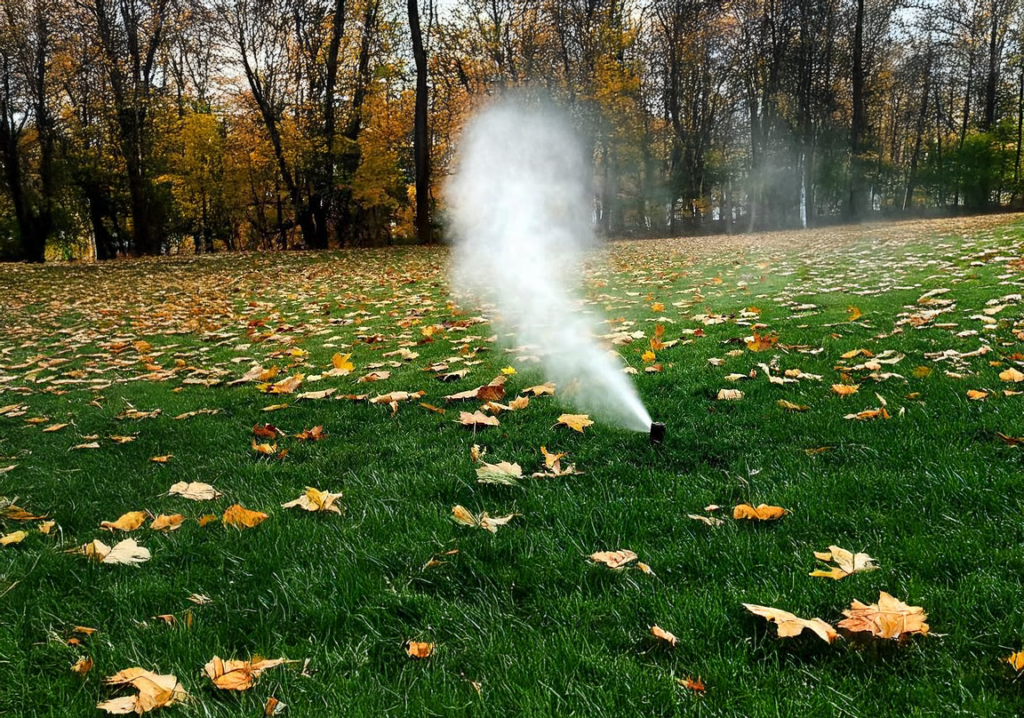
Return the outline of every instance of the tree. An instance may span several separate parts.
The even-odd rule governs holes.
[[[428,121],[428,59],[420,19],[418,0],[408,0],[408,14],[416,72],[416,88],[414,134],[414,150],[416,203],[415,218],[416,234],[419,242],[425,244],[433,241],[433,233],[431,225],[430,169],[430,143]],[[427,0],[428,17],[433,18],[433,0]]]

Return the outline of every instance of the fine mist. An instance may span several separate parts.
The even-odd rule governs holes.
[[[541,356],[548,379],[557,382],[559,395],[582,410],[632,430],[647,431],[652,423],[630,380],[622,373],[619,359],[600,347],[594,338],[595,320],[583,313],[583,305],[577,295],[583,252],[594,244],[590,200],[587,183],[591,170],[573,130],[554,109],[505,100],[492,105],[474,117],[460,140],[458,169],[447,188],[454,242],[452,290],[497,304],[501,330],[516,334],[516,345],[533,345],[529,353]]]

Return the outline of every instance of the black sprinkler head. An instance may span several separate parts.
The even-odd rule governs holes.
[[[651,424],[649,439],[651,444],[661,444],[664,440],[666,432],[666,425],[663,423],[655,422]]]

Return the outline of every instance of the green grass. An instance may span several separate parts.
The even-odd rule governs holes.
[[[475,342],[482,363],[460,382],[440,383],[422,367],[457,353],[449,339],[497,332],[481,324],[412,348],[421,354],[382,382],[357,385],[354,379],[429,324],[469,318],[448,305],[443,249],[415,249],[128,262],[90,266],[0,267],[0,405],[24,403],[28,413],[0,420],[0,469],[0,494],[58,522],[52,533],[0,549],[0,716],[99,716],[94,704],[115,694],[101,679],[131,665],[176,675],[195,700],[166,714],[255,717],[272,694],[295,716],[623,715],[796,716],[1014,715],[1024,711],[1024,690],[1004,658],[1024,645],[1023,456],[995,435],[1024,436],[1024,395],[1004,397],[999,376],[1024,349],[1024,303],[1010,303],[988,331],[977,318],[990,299],[1021,292],[1024,274],[1006,261],[1024,254],[1024,219],[1001,218],[756,237],[618,244],[592,267],[585,294],[606,317],[627,317],[652,336],[656,317],[667,316],[666,339],[693,340],[657,353],[662,373],[643,373],[644,339],[619,349],[652,416],[669,424],[662,447],[599,420],[582,435],[551,427],[570,407],[559,396],[533,399],[526,411],[500,413],[501,426],[473,434],[452,421],[475,404],[445,405],[442,396],[483,384],[512,362],[511,393],[545,380],[495,343]],[[836,623],[853,598],[874,603],[880,590],[927,609],[933,634],[898,646],[827,645],[812,636],[783,640],[740,604],[764,604]],[[423,401],[447,407],[443,417],[407,401],[393,417],[387,407],[335,400],[300,402],[242,387],[182,385],[195,368],[241,376],[252,360],[286,369],[293,359],[270,354],[294,347],[309,353],[289,371],[322,374],[334,352],[353,353],[354,374],[305,384],[300,391],[337,387],[340,394],[425,390]],[[117,541],[98,524],[140,508],[190,518],[175,533],[134,532],[153,558],[140,566],[104,566],[65,551],[97,538]],[[541,445],[565,453],[583,474],[508,487],[477,484],[469,449],[476,443],[530,473],[538,466]],[[300,662],[268,671],[249,692],[229,694],[211,687],[201,668],[213,658],[286,657]],[[844,353],[856,348],[905,354],[890,370],[905,376],[877,383],[856,371],[861,391],[847,398],[832,394]],[[739,502],[784,505],[792,514],[766,526],[733,521],[713,529],[685,517],[714,502],[728,510]],[[832,544],[872,554],[882,568],[839,581],[810,578],[817,552]],[[330,436],[317,444],[281,438],[284,460],[259,459],[250,446],[253,425],[266,420],[293,434],[320,423]],[[805,345],[821,353],[745,351],[737,312],[753,305],[784,346]],[[923,293],[946,287],[956,307],[934,320],[958,326],[892,329]],[[309,486],[343,492],[344,515],[315,515],[279,508]],[[191,520],[238,502],[271,516],[246,532]],[[733,386],[724,375],[749,372],[777,357],[778,365],[824,376],[777,387],[762,375]],[[449,519],[453,505],[517,518],[494,534],[458,526]],[[632,548],[655,574],[605,569],[586,561],[592,551]],[[163,495],[177,481],[206,481],[225,495],[201,504]],[[178,372],[166,381],[134,380],[147,372],[132,341],[149,342],[151,362]],[[993,351],[957,365],[925,359],[925,352],[978,349],[984,339]],[[437,644],[428,661],[407,659],[402,644],[411,638]],[[877,406],[883,396],[892,419],[859,422],[842,417]],[[162,415],[138,422],[116,420],[127,403]],[[660,645],[647,633],[654,623],[676,634],[678,646]],[[193,625],[168,626],[153,616],[190,612]],[[705,327],[691,318],[706,311],[731,316],[725,323]],[[38,355],[68,361],[52,368],[18,367]],[[66,644],[77,624],[100,629],[76,646]],[[702,676],[706,695],[683,690],[674,680]],[[68,668],[86,654],[96,667],[82,679]],[[60,432],[44,433],[31,417],[71,424]],[[719,388],[743,389],[739,402],[715,401]],[[789,414],[775,404],[782,397],[811,409]],[[137,441],[117,446],[105,437],[138,432]],[[986,401],[968,401],[967,389],[993,390]],[[221,411],[178,421],[173,416],[202,408]],[[99,391],[57,379],[102,380]],[[97,435],[101,449],[67,451]],[[424,567],[432,557],[457,548],[440,566]],[[279,400],[293,403],[280,413],[260,410]],[[189,603],[192,592],[212,597],[210,606]],[[1,532],[36,526],[0,520]],[[847,322],[850,304],[864,312],[858,323]],[[384,342],[365,344],[362,332],[383,334]],[[793,303],[817,306],[794,315]],[[166,466],[148,459],[173,453]]]

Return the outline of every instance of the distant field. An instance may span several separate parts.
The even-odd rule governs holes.
[[[621,357],[653,417],[669,426],[664,445],[596,420],[582,434],[555,423],[572,409],[569,385],[537,397],[525,391],[546,381],[536,362],[544,347],[522,347],[488,323],[485,309],[457,305],[447,293],[444,248],[220,256],[41,267],[0,266],[0,535],[27,534],[0,549],[0,716],[96,716],[98,703],[134,694],[102,680],[132,666],[177,678],[181,704],[161,709],[166,715],[259,716],[273,697],[293,716],[671,716],[797,716],[1016,715],[1024,711],[1024,687],[1006,658],[1024,648],[1024,380],[1024,228],[1024,216],[1011,216],[748,236],[615,243],[586,268],[581,309],[604,316],[600,334]],[[869,641],[843,634],[829,644],[808,630],[790,639],[742,607],[748,602],[837,625],[854,600],[873,605],[882,591],[926,611],[930,634]],[[219,690],[203,670],[214,658],[294,660],[264,670],[247,690]],[[830,545],[871,555],[879,569],[835,580],[810,576]],[[130,537],[151,555],[137,565],[116,565],[72,551],[97,539],[110,547]],[[733,507],[765,503],[789,511],[775,521],[734,520]],[[512,519],[492,532],[452,520],[456,508]],[[166,492],[177,482],[210,483],[222,496],[199,501]],[[268,516],[251,529],[225,525],[225,511],[235,504]],[[310,487],[342,496],[310,496],[341,511],[283,508]],[[632,550],[639,559],[615,570],[589,559],[596,551]],[[523,476],[480,484],[479,468],[517,463]],[[149,513],[133,532],[100,528],[132,511]],[[557,455],[579,473],[552,476],[540,448]],[[459,413],[481,410],[499,425],[462,427]],[[506,383],[477,399],[447,400],[501,377]],[[149,528],[159,515],[184,517],[175,531]],[[651,634],[653,625],[675,635],[675,646]]]

